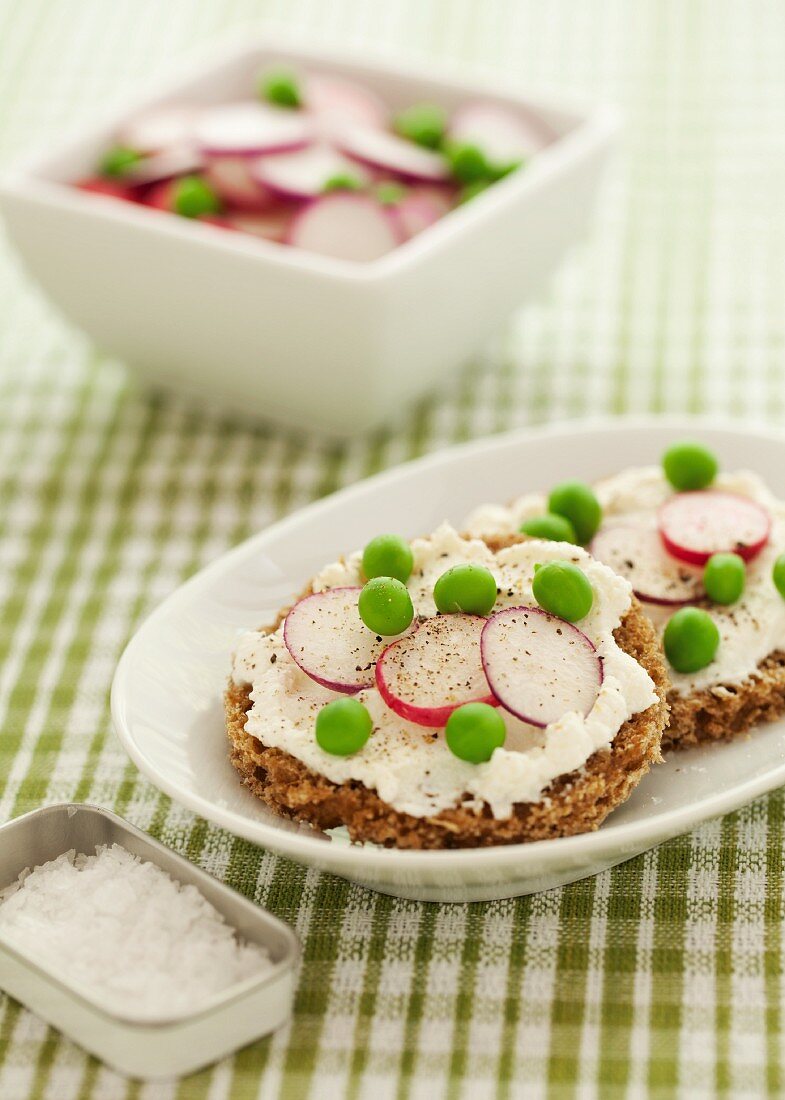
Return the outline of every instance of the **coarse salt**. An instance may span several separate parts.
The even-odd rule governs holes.
[[[0,939],[107,1009],[139,1020],[188,1015],[206,1006],[216,994],[241,981],[273,967],[268,955],[260,946],[243,941],[194,885],[181,885],[158,866],[140,859],[118,845],[96,847],[96,855],[76,854],[73,849],[33,870],[24,870],[17,881],[0,893]]]

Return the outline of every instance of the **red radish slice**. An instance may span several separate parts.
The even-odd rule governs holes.
[[[173,212],[173,198],[174,180],[165,180],[154,185],[149,188],[144,195],[143,204],[161,211],[171,213]]]
[[[226,204],[239,209],[251,211],[259,211],[269,206],[273,200],[268,190],[261,185],[252,175],[250,169],[250,160],[246,157],[222,157],[209,159],[204,176]]]
[[[358,194],[337,192],[314,200],[295,216],[287,236],[287,242],[292,245],[327,256],[349,261],[371,261],[384,255],[401,243],[401,236],[393,215],[373,199]]]
[[[374,665],[388,642],[381,639],[366,627],[360,618],[358,608],[359,587],[341,587],[314,594],[301,599],[289,612],[284,623],[284,640],[289,653],[301,670],[322,686],[341,693],[353,694],[374,684]]]
[[[410,179],[437,181],[447,179],[449,175],[448,166],[441,155],[391,133],[368,127],[353,127],[337,135],[337,144],[351,158],[387,172],[393,172]]]
[[[590,639],[575,626],[536,607],[522,606],[501,610],[486,621],[481,638],[482,662],[489,685],[502,707],[523,721],[543,728],[572,711],[586,716],[594,705],[603,679],[602,663]]]
[[[545,130],[523,115],[493,103],[478,102],[467,104],[455,111],[448,130],[449,139],[455,142],[477,146],[492,165],[502,167],[527,159],[547,145],[549,140]]]
[[[213,214],[211,215],[202,215],[196,219],[202,224],[209,224],[220,228],[229,229],[234,229],[234,227],[226,217],[222,215]]]
[[[413,185],[409,190],[407,196],[414,196],[425,198],[438,209],[441,217],[454,207],[457,196],[457,190],[450,185],[440,184],[426,184]]]
[[[224,215],[223,222],[231,229],[260,238],[283,243],[293,216],[292,206],[281,204],[259,213],[231,213]]]
[[[407,240],[421,232],[439,220],[443,214],[443,210],[427,195],[420,195],[413,191],[393,207],[401,227],[403,234]]]
[[[390,644],[381,655],[376,664],[376,684],[385,703],[397,714],[406,720],[428,727],[443,727],[453,710],[466,703],[480,701],[495,705],[481,662],[480,639],[486,620],[478,616],[451,614],[428,618],[413,632]]]
[[[123,125],[118,134],[118,140],[120,144],[144,154],[152,154],[175,147],[189,145],[193,127],[199,113],[195,108],[181,105],[153,109],[131,119]]]
[[[174,178],[174,177],[200,171],[204,165],[203,156],[194,150],[184,147],[176,148],[174,147],[146,157],[125,172],[123,178],[134,185],[147,185]]]
[[[593,540],[590,548],[593,556],[630,581],[637,598],[650,603],[668,606],[682,605],[697,602],[705,596],[701,572],[674,558],[665,551],[658,531],[651,527],[628,524],[619,524],[602,528]]]
[[[91,193],[129,201],[137,201],[137,195],[132,188],[125,184],[100,177],[82,179],[75,185],[79,190]]]
[[[341,128],[349,124],[365,126],[383,129],[389,124],[389,112],[383,101],[367,88],[354,82],[331,76],[314,74],[306,79],[305,102],[308,109],[313,112],[320,124],[324,125],[328,134],[335,132],[335,127]]]
[[[293,152],[261,157],[251,163],[251,172],[257,181],[270,190],[287,198],[302,200],[316,197],[324,192],[325,185],[334,176],[348,174],[355,176],[362,185],[368,184],[368,176],[364,169],[343,156],[329,145],[318,144]]]
[[[313,131],[312,123],[303,113],[251,101],[243,101],[214,107],[204,112],[194,126],[193,139],[197,146],[209,154],[242,156],[279,152],[304,146],[310,141]]]
[[[704,490],[678,493],[665,502],[659,510],[659,530],[666,549],[677,558],[695,565],[703,565],[716,552],[733,552],[750,561],[763,549],[769,537],[772,520],[765,508],[749,498],[722,491]]]

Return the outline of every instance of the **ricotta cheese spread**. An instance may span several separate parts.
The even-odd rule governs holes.
[[[673,690],[682,694],[708,689],[720,692],[726,687],[732,688],[748,678],[769,654],[785,647],[785,603],[772,582],[772,567],[777,556],[785,550],[785,503],[778,501],[755,472],[741,471],[718,475],[711,487],[753,499],[769,512],[772,522],[769,540],[761,552],[747,564],[745,591],[737,602],[727,607],[707,602],[707,607],[719,630],[720,642],[715,659],[706,667],[694,673],[680,673],[669,669]],[[598,483],[594,488],[603,510],[603,518],[657,527],[657,510],[674,492],[659,466],[632,468]],[[473,536],[499,536],[518,531],[522,521],[546,510],[546,495],[539,493],[522,496],[508,506],[484,505],[475,510],[466,521],[466,531]],[[661,633],[676,608],[642,602],[642,607]]]
[[[595,751],[608,748],[625,721],[658,701],[654,685],[647,672],[615,643],[613,633],[632,603],[631,585],[580,549],[563,543],[530,541],[494,553],[479,539],[465,539],[446,523],[429,537],[413,540],[414,569],[408,583],[416,615],[433,617],[437,612],[433,599],[433,584],[446,569],[463,562],[477,562],[491,570],[500,590],[494,609],[534,603],[531,586],[535,565],[552,560],[571,560],[587,574],[596,595],[590,613],[577,624],[595,645],[604,667],[604,679],[588,716],[571,711],[542,730],[520,721],[500,708],[507,727],[506,741],[485,764],[473,764],[459,759],[448,749],[442,732],[405,721],[388,708],[374,686],[355,695],[370,711],[374,729],[363,749],[345,758],[322,751],[313,735],[317,713],[339,694],[319,685],[297,666],[285,646],[282,625],[272,633],[250,632],[241,637],[233,666],[234,681],[251,687],[251,705],[245,729],[268,747],[278,747],[337,784],[359,780],[397,811],[424,818],[459,805],[479,810],[486,803],[497,820],[510,817],[515,803],[536,802],[554,779],[583,766]],[[323,569],[314,580],[314,591],[363,583],[360,551]]]

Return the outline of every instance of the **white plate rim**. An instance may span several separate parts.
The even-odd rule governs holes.
[[[140,624],[118,661],[111,689],[111,715],[116,733],[133,763],[148,780],[179,804],[236,835],[305,864],[325,856],[325,840],[251,819],[202,797],[168,779],[139,751],[125,715],[126,682],[137,648],[144,643],[145,631],[207,585],[215,576],[229,571],[234,559],[264,547],[265,543],[304,524],[339,500],[346,501],[371,489],[381,489],[404,471],[424,470],[451,462],[452,456],[503,448],[520,440],[543,439],[569,431],[572,435],[600,431],[657,429],[682,433],[710,431],[746,436],[753,434],[766,441],[785,447],[782,435],[764,421],[708,415],[635,414],[561,419],[544,425],[525,427],[453,445],[392,467],[313,502],[261,530],[206,565],[162,601]],[[419,850],[342,845],[342,859],[355,863],[355,875],[381,862],[392,871],[457,868],[471,870],[492,860],[501,867],[535,862],[546,850],[566,858],[582,856],[582,863],[602,856],[603,851],[630,848],[633,854],[663,837],[680,835],[703,822],[727,813],[785,783],[785,761],[777,767],[732,789],[660,814],[655,822],[645,819],[575,836],[488,847],[441,850]]]

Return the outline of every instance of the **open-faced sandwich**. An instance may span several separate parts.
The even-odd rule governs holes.
[[[594,829],[625,799],[658,756],[666,715],[667,679],[654,627],[641,610],[630,583],[579,547],[560,542],[508,537],[497,542],[462,537],[446,524],[430,536],[409,541],[381,535],[360,551],[327,567],[313,579],[306,594],[269,629],[249,633],[240,640],[225,701],[232,762],[251,791],[278,812],[325,830],[346,825],[352,840],[409,848],[445,848],[509,843],[568,835]]]
[[[557,485],[549,495],[528,494],[506,506],[488,505],[475,510],[466,523],[469,534],[497,541],[519,533],[530,536],[568,538],[586,544],[593,555],[629,580],[644,610],[660,634],[670,673],[670,722],[662,744],[680,745],[739,736],[757,722],[785,714],[785,504],[777,500],[754,472],[719,473],[716,457],[698,443],[677,443],[667,451],[660,466],[631,468],[591,487],[576,481]]]

